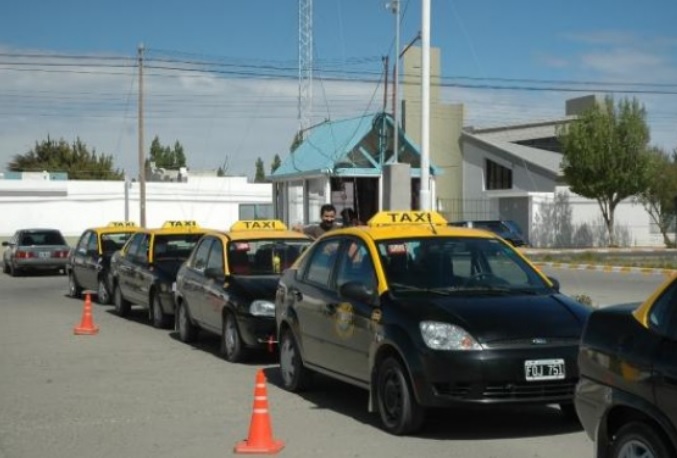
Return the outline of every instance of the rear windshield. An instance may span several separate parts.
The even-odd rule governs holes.
[[[23,233],[18,245],[27,246],[34,246],[57,245],[67,245],[61,233],[57,231],[31,231]]]
[[[183,260],[187,259],[196,243],[204,233],[190,233],[188,234],[164,234],[156,235],[154,244],[153,261],[158,262],[176,260]]]
[[[123,232],[119,233],[107,233],[101,235],[101,239],[102,251],[109,254],[114,252],[122,248],[125,243],[129,238],[132,234],[132,232]]]
[[[251,240],[237,240],[230,243],[228,249],[228,261],[231,273],[242,275],[272,275],[279,274],[284,270],[292,265],[298,257],[310,244],[311,240],[299,239]]]

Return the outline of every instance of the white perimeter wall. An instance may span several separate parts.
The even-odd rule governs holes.
[[[52,227],[60,229],[65,236],[78,236],[88,227],[101,226],[115,220],[125,220],[125,183],[121,181],[70,181],[0,180],[0,237],[9,237],[16,229],[30,227]],[[239,219],[239,204],[272,204],[272,184],[247,183],[247,177],[191,177],[188,182],[181,183],[169,182],[150,182],[146,184],[146,226],[157,227],[167,220],[194,220],[203,227],[226,230]],[[139,183],[131,183],[128,192],[128,219],[140,224],[139,196]]]

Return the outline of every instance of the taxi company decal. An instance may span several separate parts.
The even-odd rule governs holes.
[[[352,336],[354,328],[354,314],[352,305],[349,303],[340,303],[336,310],[335,319],[335,328],[338,335],[343,338],[349,338]]]

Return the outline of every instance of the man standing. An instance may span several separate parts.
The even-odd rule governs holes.
[[[305,234],[314,239],[315,239],[335,227],[336,211],[335,207],[331,204],[324,204],[320,209],[321,222],[319,224],[307,226],[301,229]]]

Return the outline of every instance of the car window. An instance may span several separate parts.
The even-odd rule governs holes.
[[[413,291],[422,288],[483,289],[498,288],[519,291],[547,288],[547,285],[534,269],[520,257],[517,252],[497,239],[454,237],[425,237],[420,239],[392,240],[379,241],[377,246],[388,284],[396,289]]]
[[[92,232],[90,232],[89,237],[87,241],[87,244],[86,251],[92,253],[98,253],[98,242],[96,234]]]
[[[367,247],[361,240],[355,239],[347,240],[346,247],[342,252],[337,273],[336,285],[339,287],[348,282],[360,282],[366,285],[368,288],[375,289],[376,285],[376,278],[373,263]]]
[[[130,260],[134,260],[138,252],[145,234],[139,233],[133,236],[130,240],[125,250],[126,258],[127,256]]]
[[[196,250],[195,255],[192,260],[192,267],[197,270],[203,271],[207,265],[207,261],[210,249],[213,242],[213,238],[207,238],[202,240]]]
[[[667,335],[673,338],[677,338],[677,329],[671,328],[669,324],[672,317],[677,315],[677,281],[671,284],[657,299],[651,309],[649,316],[649,322],[651,327],[663,335]]]
[[[90,239],[92,235],[92,231],[86,231],[81,237],[78,242],[76,248],[77,253],[82,254],[86,254],[88,244]]]
[[[310,256],[306,270],[306,280],[313,283],[323,286],[330,286],[330,282],[331,272],[338,253],[340,239],[329,239],[318,243],[314,248]]]
[[[222,241],[215,239],[211,246],[207,264],[207,268],[216,269],[222,272],[224,271],[224,253]]]

